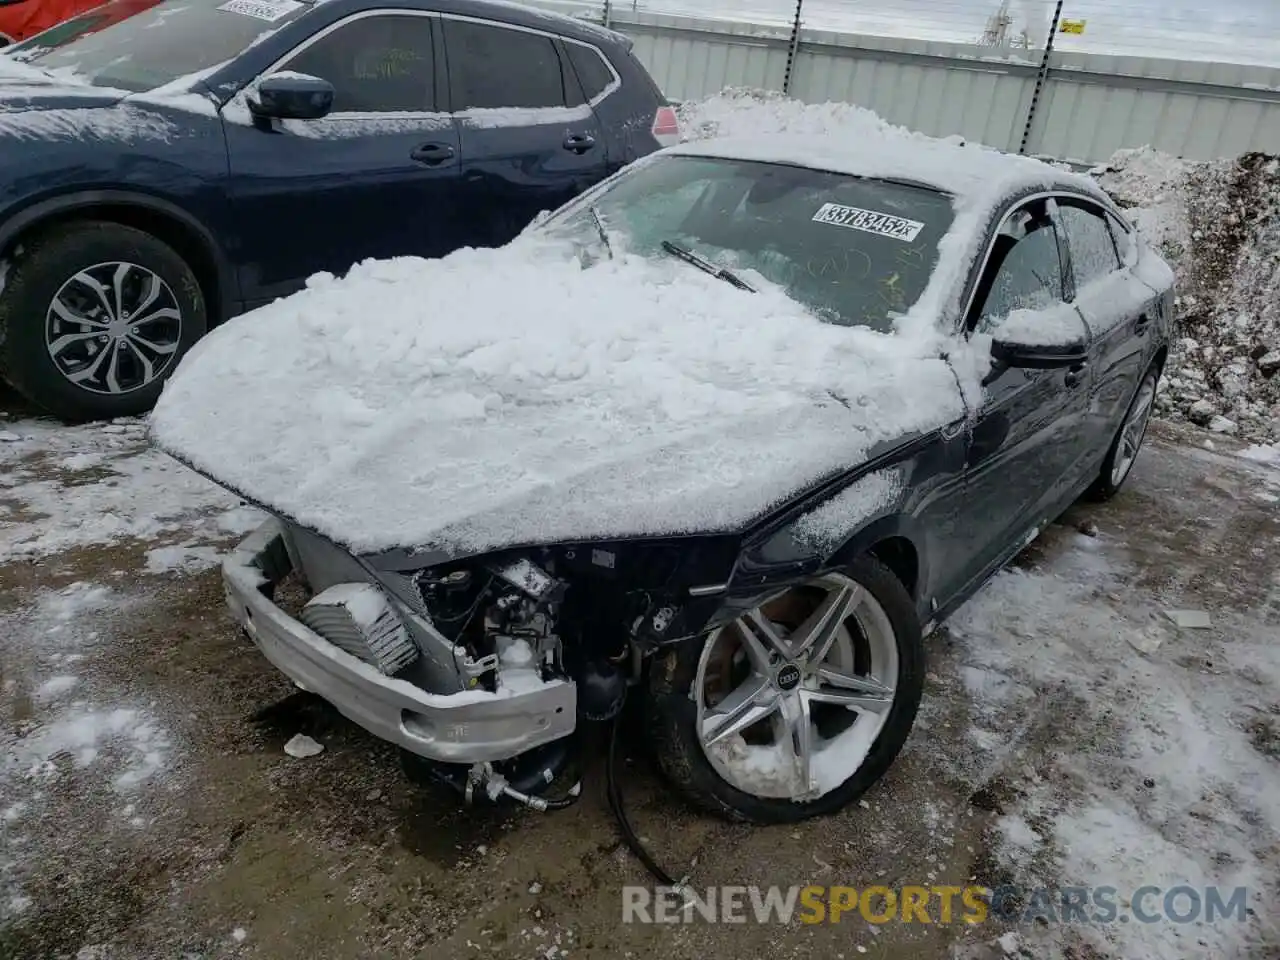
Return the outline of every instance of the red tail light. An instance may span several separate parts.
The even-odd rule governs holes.
[[[670,106],[664,106],[657,109],[652,128],[652,134],[664,148],[679,143],[681,133],[678,117],[674,108]]]

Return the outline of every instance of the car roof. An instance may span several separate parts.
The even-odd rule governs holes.
[[[542,29],[573,39],[596,44],[603,43],[632,49],[633,41],[621,33],[583,19],[541,7],[512,0],[436,0],[422,4],[440,12],[489,18],[535,29]]]
[[[882,130],[809,134],[776,133],[697,140],[668,149],[666,153],[786,164],[869,178],[912,183],[952,195],[958,210],[967,207],[995,208],[1014,195],[1045,190],[1082,192],[1105,202],[1105,195],[1093,180],[1030,157],[1012,155],[960,140],[932,138],[885,125]]]

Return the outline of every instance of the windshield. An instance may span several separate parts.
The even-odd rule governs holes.
[[[938,259],[938,243],[954,220],[950,196],[928,188],[771,163],[677,156],[654,159],[617,180],[588,206],[573,206],[545,223],[549,231],[597,241],[602,225],[611,246],[646,256],[669,256],[674,245],[750,282],[756,276],[777,285],[830,323],[867,326],[888,333],[894,315],[908,310],[922,295]]]
[[[71,74],[94,85],[139,92],[152,90],[189,75],[205,71],[237,56],[262,35],[303,14],[310,6],[297,0],[116,0],[59,25],[5,51],[7,55],[47,71]]]

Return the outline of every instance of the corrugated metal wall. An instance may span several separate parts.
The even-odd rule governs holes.
[[[1251,150],[1280,153],[1280,68],[1056,52],[1029,131],[1026,153],[1082,162],[1100,162],[1120,148],[1150,145],[1170,154],[1194,159],[1234,157]],[[871,108],[885,119],[931,135],[957,135],[1001,149],[1018,151],[1025,131],[1040,63],[1037,51],[1015,51],[999,57],[989,47],[801,30],[788,93],[806,102],[847,101]],[[702,98],[730,86],[783,91],[792,36],[787,28],[614,10],[611,26],[635,39],[636,52],[671,99]]]

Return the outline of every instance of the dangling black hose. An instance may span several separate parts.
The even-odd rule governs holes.
[[[616,819],[623,839],[627,846],[659,883],[669,887],[677,887],[681,884],[665,872],[639,840],[627,818],[620,789],[617,782],[616,771],[616,763],[618,732],[623,719],[621,710],[612,722],[606,768],[607,800]]]

